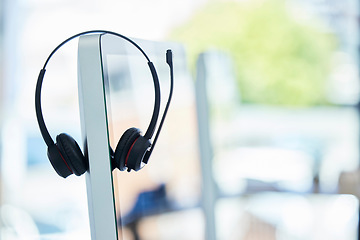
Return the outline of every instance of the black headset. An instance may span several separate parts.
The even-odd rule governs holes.
[[[93,30],[80,33],[72,36],[65,40],[54,49],[48,57],[43,67],[40,71],[36,85],[35,98],[35,106],[37,119],[42,136],[48,148],[47,154],[52,166],[59,175],[65,178],[72,174],[79,176],[89,169],[89,165],[87,157],[83,154],[77,142],[70,136],[64,133],[57,135],[55,144],[46,127],[42,113],[41,104],[41,92],[42,84],[46,69],[45,69],[50,59],[57,50],[66,43],[73,39],[83,35],[98,33],[103,34],[109,34],[117,36],[126,40],[134,46],[143,54],[147,61],[153,78],[155,93],[155,102],[152,117],[150,123],[144,136],[141,135],[141,131],[137,128],[132,127],[125,131],[121,137],[114,152],[109,146],[110,152],[112,169],[118,168],[121,171],[128,170],[129,172],[132,170],[138,171],[147,163],[156,143],[168,110],[172,96],[173,88],[173,73],[172,54],[171,50],[167,50],[166,55],[166,61],[170,69],[170,91],[168,100],[152,145],[151,139],[155,130],[160,108],[160,89],[159,80],[154,65],[144,51],[131,39],[120,34],[114,32],[103,30]]]

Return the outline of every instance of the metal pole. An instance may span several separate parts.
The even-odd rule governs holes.
[[[202,173],[202,202],[205,218],[205,239],[210,240],[216,240],[215,208],[216,199],[217,197],[215,183],[212,173],[213,150],[210,136],[209,119],[209,111],[207,91],[205,55],[201,54],[198,59],[197,66],[196,89],[196,99],[197,113],[199,137],[200,156]]]

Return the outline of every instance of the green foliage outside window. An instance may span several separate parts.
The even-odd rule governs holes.
[[[312,24],[301,22],[291,15],[284,0],[275,0],[259,1],[254,0],[250,1],[225,1],[213,2],[200,10],[187,22],[173,31],[171,38],[185,43],[190,57],[190,63],[194,69],[197,56],[200,52],[213,48],[228,52],[233,57],[239,89],[243,102],[251,103],[292,106],[307,106],[328,104],[326,97],[326,82],[329,74],[331,55],[335,48],[335,39],[333,35],[320,30],[317,23]]]

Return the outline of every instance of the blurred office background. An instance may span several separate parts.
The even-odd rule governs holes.
[[[169,177],[153,174],[158,182],[164,181],[168,200],[177,202],[178,210],[156,213],[140,218],[136,227],[141,239],[291,239],[358,239],[359,199],[360,195],[359,144],[360,135],[359,122],[359,2],[355,0],[338,1],[332,0],[220,0],[152,1],[76,0],[70,1],[48,0],[0,0],[0,91],[0,239],[90,239],[87,211],[86,189],[84,177],[70,177],[65,180],[56,175],[46,157],[46,147],[41,138],[35,118],[34,102],[35,82],[47,56],[61,41],[78,32],[93,29],[107,29],[133,37],[159,41],[174,41],[184,45],[186,56],[178,60],[184,64],[179,75],[186,76],[174,86],[182,93],[175,96],[163,134],[153,157],[155,173],[158,167],[163,172],[169,171],[175,181],[168,182]],[[77,94],[77,44],[75,40],[63,47],[48,66],[43,89],[43,109],[51,134],[66,132],[81,141]],[[135,239],[127,225],[123,234],[129,239]],[[155,163],[168,160],[162,167]],[[185,164],[178,164],[181,158]]]

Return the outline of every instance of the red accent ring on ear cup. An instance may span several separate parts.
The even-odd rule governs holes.
[[[127,166],[127,164],[130,153],[136,142],[139,138],[138,136],[134,141],[129,149],[129,150],[126,156],[125,162],[125,166]]]
[[[114,152],[114,161],[116,165],[116,166],[120,171],[124,171],[127,167],[125,161],[127,158],[130,148],[135,141],[135,140],[141,136],[140,131],[139,129],[135,128],[128,128],[121,137]]]
[[[57,149],[59,153],[61,158],[70,172],[73,174],[73,172],[66,161],[58,148]]]

